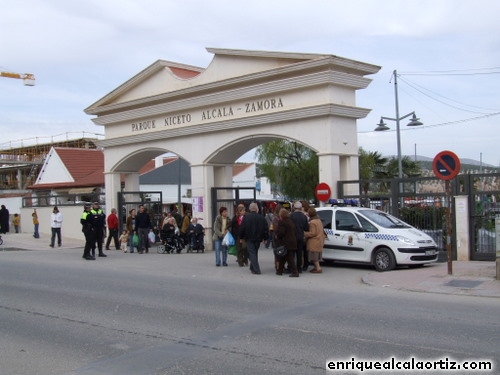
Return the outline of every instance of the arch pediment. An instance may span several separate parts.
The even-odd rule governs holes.
[[[267,81],[269,76],[278,77],[287,77],[296,76],[299,70],[303,76],[305,70],[315,71],[328,69],[341,74],[362,77],[367,74],[375,74],[381,67],[335,56],[322,54],[278,52],[207,48],[207,51],[214,54],[211,63],[205,68],[163,60],[158,60],[112,91],[85,109],[85,113],[92,115],[104,115],[120,112],[124,109],[138,108],[156,103],[170,102],[189,97],[195,97],[212,94],[219,91],[226,91],[232,87],[237,87],[252,82]],[[367,83],[361,81],[356,83],[361,88],[366,87],[370,80],[365,79]],[[303,63],[316,61],[319,63],[308,65]]]

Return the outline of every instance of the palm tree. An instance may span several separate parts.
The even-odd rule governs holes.
[[[403,156],[401,160],[402,162],[402,172],[403,178],[408,177],[416,177],[421,176],[422,172],[421,167],[419,162],[413,160],[408,156]],[[397,158],[393,157],[387,161],[387,170],[389,178],[395,178],[399,176],[398,162]]]
[[[369,181],[373,179],[377,179],[386,177],[386,169],[387,159],[382,156],[379,152],[369,152],[365,151],[361,146],[359,149],[359,178],[364,181],[362,187],[365,194],[367,194],[369,190]]]

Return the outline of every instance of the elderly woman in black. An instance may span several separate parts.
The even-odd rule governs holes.
[[[294,222],[290,219],[288,210],[282,208],[279,212],[279,219],[277,228],[274,228],[275,240],[275,246],[284,245],[287,250],[286,257],[278,257],[278,266],[276,272],[277,275],[282,275],[285,262],[286,261],[291,272],[290,277],[300,277],[297,269],[295,260],[296,256],[297,244],[295,226]]]

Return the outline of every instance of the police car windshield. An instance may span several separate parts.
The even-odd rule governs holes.
[[[409,225],[396,218],[381,211],[375,210],[360,210],[359,213],[378,225],[387,228],[409,228]]]

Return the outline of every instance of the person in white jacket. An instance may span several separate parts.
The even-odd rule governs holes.
[[[52,231],[50,246],[51,247],[53,248],[55,244],[55,239],[57,234],[58,245],[60,248],[62,244],[61,235],[61,229],[63,220],[63,216],[60,212],[57,206],[55,206],[51,215],[51,233]]]

